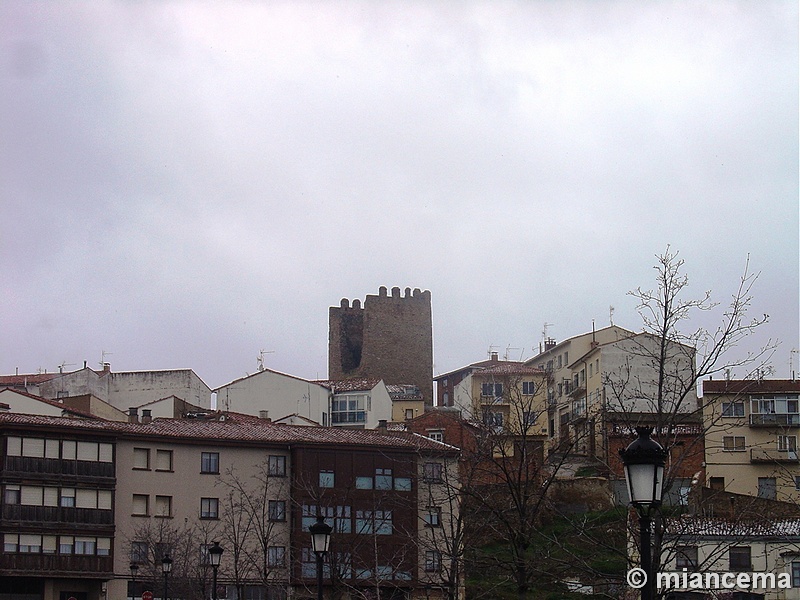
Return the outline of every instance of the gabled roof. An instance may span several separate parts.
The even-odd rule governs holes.
[[[480,361],[452,371],[434,377],[435,381],[468,371],[471,373],[477,373],[491,375],[527,375],[542,374],[543,371],[522,361],[507,361],[495,359],[487,359],[489,360]]]
[[[783,538],[790,537],[796,539],[800,538],[800,519],[771,519],[767,518],[743,521],[700,517],[682,516],[681,518],[666,520],[666,534],[678,536],[694,536],[700,538],[707,537],[711,538],[722,537],[738,538],[771,537]]]
[[[44,398],[15,388],[5,387],[0,389],[0,393],[6,392],[6,391],[20,395],[59,409],[66,413],[87,419],[97,419],[104,420],[90,413],[64,405],[63,403],[57,401]]]
[[[703,394],[757,394],[780,393],[800,393],[800,380],[773,379],[731,380],[722,379],[720,380],[707,380],[703,381]]]
[[[153,437],[165,442],[169,440],[191,442],[201,441],[206,444],[304,444],[313,445],[382,448],[398,450],[432,452],[453,452],[453,447],[416,434],[406,433],[388,433],[372,430],[298,426],[273,423],[267,420],[250,418],[244,419],[236,415],[226,415],[224,420],[186,419],[156,419],[146,424],[117,422],[96,420],[88,421],[67,418],[9,413],[0,413],[0,427],[16,425],[22,427],[32,426],[102,433],[125,438]]]
[[[381,379],[367,378],[352,378],[354,379],[330,380],[315,380],[311,382],[329,389],[335,393],[340,392],[370,391],[380,384]]]
[[[60,376],[62,373],[41,373],[43,374],[0,375],[0,387],[11,387],[29,385],[37,385]]]
[[[228,383],[218,387],[212,390],[213,392],[217,392],[222,389],[243,381],[253,379],[260,376],[267,375],[277,375],[299,381],[312,384],[318,384],[311,380],[305,379],[301,377],[266,368],[262,368],[256,372],[234,380]]]

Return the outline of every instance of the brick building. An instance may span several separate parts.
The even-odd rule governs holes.
[[[378,295],[367,295],[362,308],[361,300],[342,299],[339,307],[329,307],[329,379],[364,378],[381,378],[387,385],[398,384],[410,384],[419,387],[426,405],[433,405],[433,386],[432,382],[433,350],[431,304],[431,295],[429,291],[406,288],[402,298],[399,287],[393,287],[389,296],[387,288],[382,286]]]

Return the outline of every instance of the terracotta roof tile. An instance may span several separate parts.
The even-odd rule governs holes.
[[[74,428],[95,431],[99,430],[121,436],[157,436],[162,439],[209,440],[220,442],[243,442],[273,444],[301,443],[310,444],[382,447],[414,451],[447,452],[455,450],[450,446],[413,433],[384,433],[373,430],[359,430],[342,428],[297,426],[274,423],[261,419],[244,419],[235,415],[228,416],[225,420],[165,419],[154,419],[151,423],[143,424],[103,421],[87,421],[64,418],[8,413],[0,413],[0,427],[7,424]]]
[[[703,381],[703,394],[733,394],[740,393],[751,394],[774,393],[800,393],[800,380],[784,380],[772,379],[752,380],[707,380]]]
[[[352,378],[354,379],[332,380],[316,380],[311,382],[336,392],[367,391],[371,390],[379,384],[381,380],[372,378]]]

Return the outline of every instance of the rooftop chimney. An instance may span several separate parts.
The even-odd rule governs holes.
[[[147,424],[151,422],[152,421],[152,417],[151,410],[149,409],[143,409],[142,412],[142,417],[141,421],[143,424]]]
[[[556,346],[556,342],[554,338],[547,338],[544,344],[544,348],[545,352],[550,350]]]
[[[259,419],[267,421],[271,421],[269,417],[269,411],[267,410],[259,410],[259,414],[258,415]]]
[[[385,419],[380,419],[376,428],[377,432],[378,431],[381,433],[387,433],[387,420]]]
[[[139,422],[138,413],[138,409],[134,407],[130,407],[128,413],[128,422],[131,423],[137,423]]]
[[[493,362],[497,362],[498,360],[498,352],[494,351],[492,352],[491,353],[491,361]]]

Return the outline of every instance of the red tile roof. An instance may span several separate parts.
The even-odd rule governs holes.
[[[772,379],[752,380],[709,380],[703,381],[703,394],[734,394],[741,393],[752,394],[775,393],[800,393],[800,380],[784,380]]]
[[[370,391],[380,383],[381,379],[365,378],[352,378],[354,379],[332,380],[316,380],[311,382],[335,392]]]
[[[505,361],[491,359],[483,361],[477,362],[453,371],[435,377],[434,380],[438,381],[449,376],[467,371],[474,373],[502,375],[534,375],[543,374],[544,371],[533,366],[526,365],[525,362],[517,361]]]
[[[338,428],[296,426],[274,423],[262,419],[242,418],[237,415],[226,416],[225,420],[165,419],[156,419],[146,424],[127,423],[95,420],[91,421],[10,413],[0,413],[0,427],[10,425],[81,429],[88,431],[100,431],[123,437],[155,436],[161,439],[214,441],[224,443],[296,444],[379,447],[413,451],[452,452],[453,447],[416,434],[406,433],[389,434],[373,430],[361,430]]]
[[[5,387],[31,385],[36,385],[48,381],[61,375],[61,373],[45,373],[41,374],[6,375],[0,375],[0,387]]]

